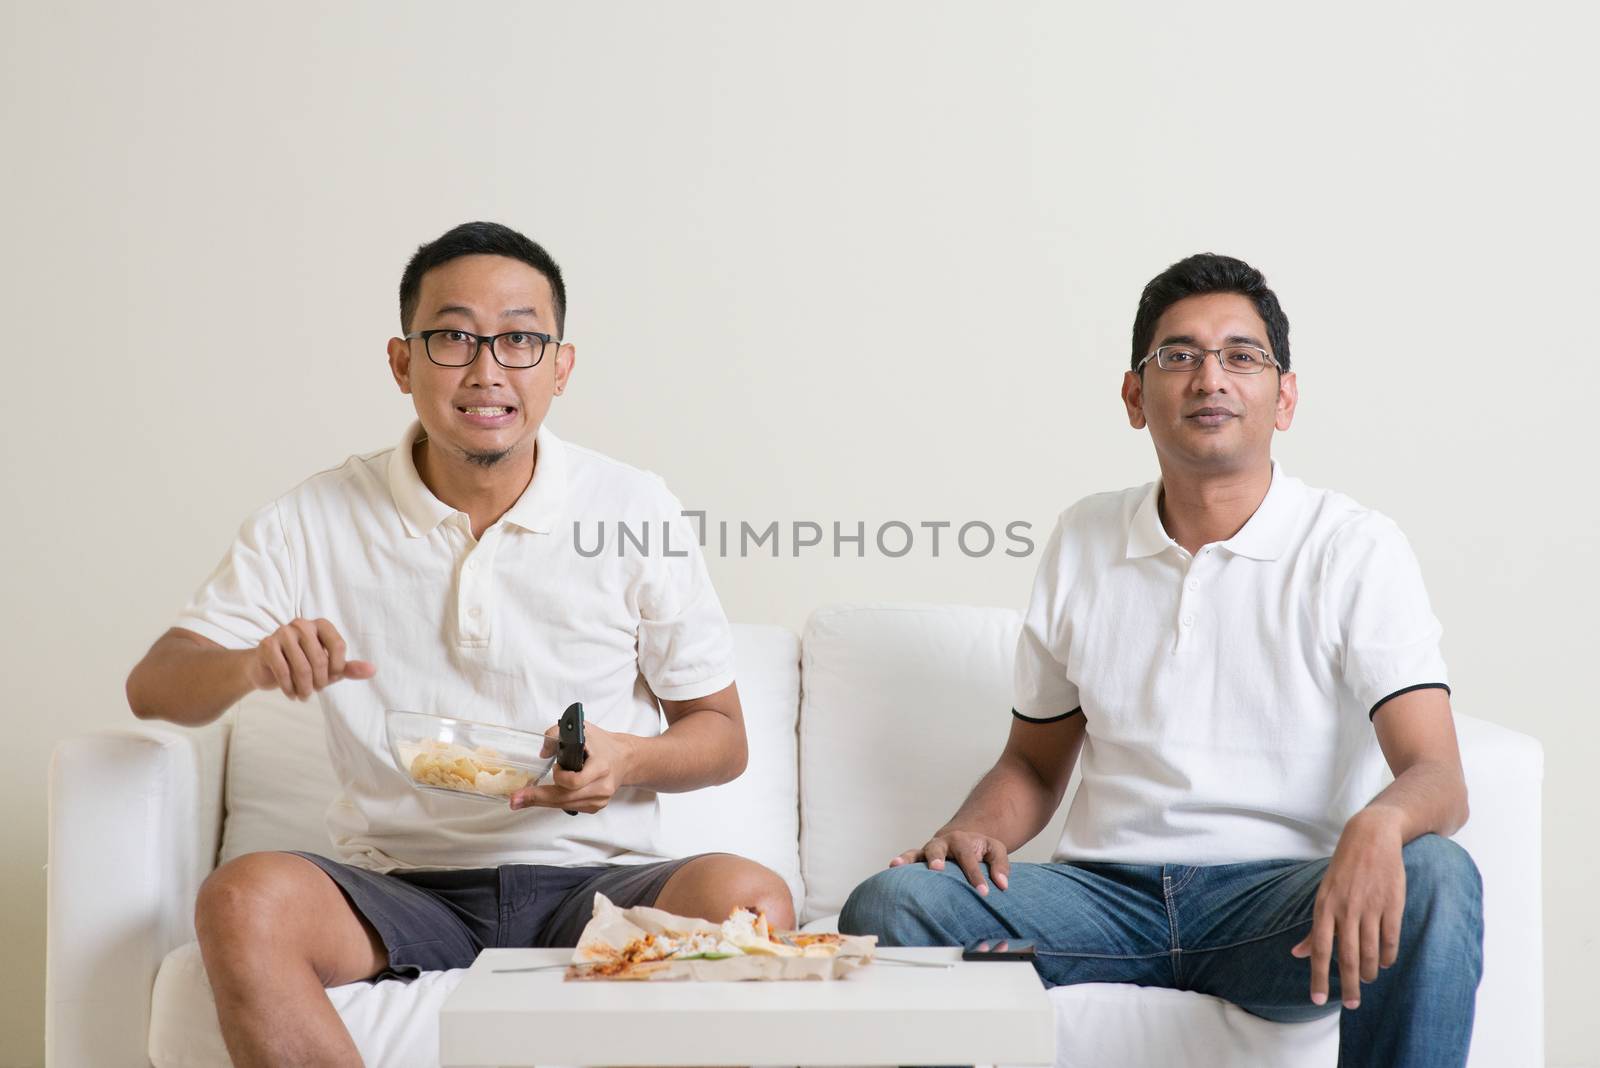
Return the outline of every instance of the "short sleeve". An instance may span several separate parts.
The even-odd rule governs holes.
[[[1368,513],[1347,523],[1333,538],[1324,571],[1324,600],[1345,685],[1371,717],[1386,700],[1411,690],[1433,687],[1449,690],[1446,667],[1440,648],[1441,626],[1432,612],[1415,554],[1397,524],[1377,513]]]
[[[1067,578],[1062,546],[1067,518],[1065,513],[1057,524],[1042,554],[1019,637],[1014,668],[1013,713],[1024,720],[1046,722],[1064,718],[1080,709],[1079,688],[1068,676],[1065,663],[1067,621],[1063,594]]]
[[[676,701],[689,700],[718,692],[734,682],[732,635],[727,618],[712,585],[693,525],[682,515],[681,505],[662,485],[661,492],[668,514],[661,519],[667,534],[663,544],[649,558],[650,566],[641,592],[638,655],[641,673],[658,699]]]
[[[278,506],[275,502],[256,512],[244,522],[234,542],[212,573],[190,600],[174,625],[197,633],[229,649],[253,648],[279,627],[295,619],[297,601],[294,594],[292,561]]]

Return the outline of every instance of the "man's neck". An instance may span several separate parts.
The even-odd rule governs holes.
[[[530,484],[537,462],[537,442],[526,450],[526,458],[515,452],[489,468],[476,464],[459,455],[453,456],[434,446],[425,435],[419,438],[413,449],[413,458],[419,476],[424,484],[441,502],[468,515],[474,539],[478,539],[513,506]]]
[[[1225,541],[1237,534],[1259,508],[1271,485],[1272,467],[1270,459],[1252,467],[1223,473],[1197,475],[1171,470],[1162,463],[1162,484],[1158,510],[1163,527],[1171,538],[1192,554],[1207,544]]]

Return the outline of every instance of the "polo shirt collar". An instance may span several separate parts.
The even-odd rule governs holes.
[[[1219,545],[1236,555],[1266,561],[1278,559],[1286,549],[1292,534],[1297,511],[1292,479],[1283,472],[1280,465],[1274,461],[1269,489],[1261,504],[1240,531]],[[1126,553],[1128,559],[1152,556],[1177,545],[1161,524],[1158,505],[1162,482],[1158,479],[1150,485],[1129,523]]]
[[[542,424],[536,435],[536,467],[530,484],[502,518],[506,522],[536,533],[552,533],[564,505],[567,487],[567,467],[564,442]],[[391,457],[388,473],[390,490],[410,537],[423,537],[459,511],[439,500],[423,482],[415,466],[413,449],[422,432],[421,423],[413,421]]]
[[[1293,533],[1298,510],[1294,489],[1297,483],[1283,472],[1280,466],[1274,460],[1272,481],[1262,503],[1240,531],[1220,545],[1234,554],[1262,561],[1276,560],[1286,551]]]
[[[1160,520],[1158,505],[1162,482],[1158,479],[1150,485],[1130,522],[1126,552],[1126,558],[1133,559],[1156,555],[1171,547],[1176,547],[1175,541],[1167,534]]]

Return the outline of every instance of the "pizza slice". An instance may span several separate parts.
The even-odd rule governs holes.
[[[870,961],[877,939],[831,933],[773,932],[764,914],[738,908],[721,924],[673,915],[653,908],[621,910],[602,895],[596,895],[594,916],[581,937],[567,978],[602,979],[716,978],[740,979],[831,978],[843,973],[834,962],[851,967]]]

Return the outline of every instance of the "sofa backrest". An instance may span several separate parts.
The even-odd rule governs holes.
[[[850,891],[901,851],[921,845],[947,819],[1000,754],[1010,728],[1012,665],[1021,622],[1019,612],[995,608],[887,604],[829,606],[813,613],[802,638],[801,779],[801,869],[808,893],[801,914],[805,922],[838,913]],[[1058,839],[1066,805],[1051,826],[1015,855],[1022,860],[1047,860]]]
[[[671,856],[724,850],[758,860],[785,878],[797,903],[803,899],[798,850],[796,719],[799,701],[799,641],[791,631],[775,626],[734,625],[736,672],[749,742],[748,770],[735,782],[689,794],[662,795],[662,846]],[[328,854],[330,846],[323,820],[337,787],[327,752],[319,706],[262,692],[244,700],[233,712],[234,722],[228,753],[224,797],[226,814],[218,864],[251,851],[295,849]]]

